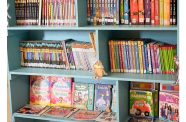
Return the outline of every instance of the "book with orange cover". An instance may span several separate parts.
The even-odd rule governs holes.
[[[138,4],[139,12],[139,24],[144,24],[144,0],[138,0]]]
[[[155,25],[159,25],[159,11],[160,13],[159,8],[159,0],[155,0]]]
[[[170,0],[164,0],[164,25],[170,25]]]
[[[139,20],[138,13],[138,0],[130,0],[130,12],[131,24],[138,24]]]
[[[151,0],[151,24],[154,25],[155,23],[155,0]]]

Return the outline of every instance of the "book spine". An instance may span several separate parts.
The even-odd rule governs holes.
[[[139,21],[138,17],[139,19],[138,14],[138,1],[136,0],[130,0],[130,14],[131,24],[138,24],[138,19]]]
[[[126,69],[125,63],[124,50],[124,44],[122,40],[121,43],[121,55],[122,65],[123,71],[121,72],[125,72],[126,71],[125,67]]]
[[[159,2],[160,6],[159,5],[160,17],[160,25],[164,25],[164,0],[160,0]]]
[[[124,0],[120,0],[120,23],[123,24],[124,24]]]
[[[128,25],[129,23],[129,1],[128,0],[124,0],[124,24]]]
[[[159,0],[155,0],[155,25],[159,25],[159,12],[160,14],[159,7]]]
[[[173,25],[173,0],[170,0],[170,25]]]
[[[139,12],[139,24],[144,24],[144,0],[138,0],[138,4]]]
[[[145,0],[145,24],[148,25],[151,23],[151,4],[150,0]]]
[[[129,49],[129,45],[127,40],[126,42],[126,51],[127,65],[127,72],[131,72],[131,66],[130,62],[131,58],[130,60]]]
[[[138,45],[139,55],[139,59],[140,69],[140,73],[143,74],[143,59],[142,50],[143,42],[142,41],[138,41]]]
[[[116,53],[117,57],[116,56],[117,64],[117,72],[120,72],[120,63],[119,59],[120,61],[119,56],[119,44],[117,40],[115,43],[116,51],[115,49]]]
[[[94,108],[94,94],[95,90],[94,92],[95,87],[94,89],[94,84],[89,84],[89,92],[88,90],[89,94],[88,98],[89,96],[88,101],[88,107],[87,105],[88,110],[93,110]]]
[[[154,25],[155,21],[155,0],[151,0],[151,25]]]
[[[116,0],[116,8],[117,6],[116,13],[116,24],[119,25],[119,0]]]
[[[172,24],[175,25],[177,24],[177,0],[173,0],[172,5],[173,3],[173,13],[172,14],[173,20]]]
[[[113,60],[112,53],[112,49],[111,45],[112,47],[111,43],[112,44],[110,40],[109,43],[109,51],[110,63],[111,72],[113,72],[113,61],[112,63]]]
[[[123,67],[122,55],[121,42],[122,41],[118,41],[118,46],[119,60],[120,68],[120,72],[123,72],[124,68]]]
[[[143,73],[146,74],[147,72],[146,62],[145,57],[146,53],[145,55],[145,46],[143,44],[142,48],[142,52],[143,64]]]
[[[136,63],[135,52],[134,45],[134,41],[131,41],[132,53],[133,67],[133,72],[136,73],[137,72]]]
[[[151,54],[152,62],[152,66],[153,74],[156,74],[156,70],[155,57],[154,44],[152,42],[150,45]]]
[[[134,42],[135,50],[135,57],[136,61],[135,59],[136,63],[136,73],[140,73],[139,59],[139,53],[137,41]]]
[[[164,24],[165,26],[170,25],[170,0],[164,0]]]
[[[150,74],[149,67],[149,62],[148,57],[149,59],[148,54],[148,49],[147,44],[144,45],[145,51],[145,58],[146,70],[148,74]]]
[[[113,65],[113,72],[116,72],[116,65],[115,56],[116,58],[114,46],[115,44],[113,40],[111,42],[111,46],[112,50],[111,48],[112,55],[113,59],[112,57]]]
[[[130,62],[130,70],[129,70],[132,74],[134,71],[133,63],[132,54],[132,46],[130,41],[128,41],[128,45],[129,49],[128,51]]]
[[[127,57],[128,59],[127,54],[126,47],[126,43],[127,42],[123,41],[123,49],[124,59],[125,67],[124,72],[128,72],[128,63],[126,62],[128,61]]]

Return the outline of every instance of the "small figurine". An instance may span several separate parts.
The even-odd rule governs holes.
[[[102,62],[98,60],[97,62],[96,60],[96,62],[93,66],[94,69],[93,69],[95,77],[95,79],[101,79],[104,75],[108,75],[107,74],[104,70],[104,68]]]
[[[176,70],[175,71],[177,79],[175,83],[176,84],[180,83],[179,82],[179,60],[177,56],[174,56],[174,62],[176,65]]]

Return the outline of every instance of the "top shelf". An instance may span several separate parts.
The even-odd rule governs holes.
[[[105,26],[92,26],[76,27],[77,26],[73,27],[57,26],[17,26],[7,27],[8,30],[166,30],[177,31],[178,29],[178,27],[176,25],[172,26],[163,26],[147,25],[107,25]]]

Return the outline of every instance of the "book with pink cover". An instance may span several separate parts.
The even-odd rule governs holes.
[[[48,77],[44,76],[30,76],[30,104],[33,105],[50,105],[50,83]]]
[[[174,122],[179,122],[179,94],[174,92],[175,93],[167,92],[160,92],[159,95],[159,117],[162,118],[167,119]]]
[[[65,107],[67,108],[63,107],[55,106],[53,107],[52,107],[47,111],[43,114],[43,116],[54,117],[63,118],[67,118],[79,109],[68,107],[69,108]]]
[[[72,105],[72,79],[70,78],[63,77],[59,77],[51,76],[50,79],[51,84],[50,88],[51,92],[51,103],[50,101],[51,106],[56,106],[71,107]]]

